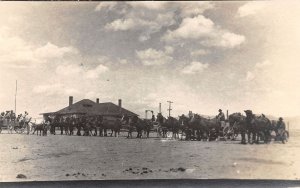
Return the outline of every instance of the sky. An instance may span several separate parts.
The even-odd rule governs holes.
[[[117,104],[118,99],[122,99],[122,106],[144,117],[145,110],[153,110],[157,114],[159,103],[162,103],[162,114],[167,115],[168,101],[173,101],[171,114],[175,116],[188,113],[190,110],[198,114],[217,115],[219,107],[232,113],[250,109],[257,114],[263,113],[278,116],[299,116],[300,96],[300,66],[299,62],[300,56],[300,1],[287,1],[183,2],[10,2],[0,2],[0,111],[14,109],[15,82],[18,81],[17,102],[17,113],[22,113],[26,110],[35,118],[39,113],[56,111],[68,105],[68,96],[74,96],[74,102],[87,98],[95,101],[97,97],[102,102],[112,102]]]

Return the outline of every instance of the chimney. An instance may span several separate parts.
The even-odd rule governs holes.
[[[70,107],[73,103],[73,96],[69,96],[69,105]]]
[[[120,98],[118,101],[118,105],[121,109],[122,105],[122,100]]]
[[[97,104],[99,104],[99,98],[97,98],[96,101]]]

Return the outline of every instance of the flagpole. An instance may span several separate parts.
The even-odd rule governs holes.
[[[16,109],[16,104],[17,90],[17,81],[16,79],[16,84],[15,97],[15,114],[17,114]]]

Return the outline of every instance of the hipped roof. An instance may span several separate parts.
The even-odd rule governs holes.
[[[96,103],[93,101],[88,99],[84,99],[75,103],[56,112],[44,113],[42,114],[49,115],[57,115],[76,114],[95,115],[111,115],[113,116],[126,114],[129,116],[133,116],[138,115],[117,105],[111,102],[101,103]]]

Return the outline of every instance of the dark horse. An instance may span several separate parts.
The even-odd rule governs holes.
[[[248,143],[250,143],[250,129],[249,124],[246,123],[246,117],[244,116],[240,113],[234,113],[229,115],[228,120],[231,127],[232,125],[234,132],[234,134],[236,134],[240,133],[242,138],[241,142],[242,144],[246,144],[246,133],[248,136]]]
[[[105,136],[109,135],[107,133],[108,130],[111,130],[110,136],[113,136],[113,133],[115,137],[117,137],[119,136],[122,125],[122,123],[119,117],[117,117],[109,119],[105,118],[101,116],[98,116],[96,121],[95,122],[95,126],[96,128],[99,127],[99,136]]]
[[[192,129],[192,137],[193,135],[195,136],[197,140],[218,140],[221,128],[217,118],[210,119],[199,116],[201,115],[195,114],[194,115],[189,122],[189,128]]]
[[[37,132],[37,136],[39,132],[41,137],[42,135],[45,136],[47,135],[47,132],[48,128],[46,124],[44,123],[40,123],[42,124],[35,124],[34,126],[34,130],[32,134],[35,134],[33,133]]]
[[[269,142],[271,137],[270,132],[271,129],[272,131],[272,126],[271,121],[262,114],[261,116],[257,116],[253,114],[251,110],[247,110],[243,111],[246,113],[246,122],[253,137],[252,138],[252,142],[259,143],[259,137],[261,137],[264,141],[264,143],[268,143]]]
[[[146,136],[146,138],[149,138],[150,131],[153,130],[154,126],[152,121],[150,120],[144,119],[143,122],[144,127],[143,128],[144,133]]]
[[[138,131],[138,133],[140,132],[140,135],[138,134],[137,136],[138,138],[141,135],[142,131],[142,128],[139,127],[140,121],[138,117],[137,116],[133,116],[130,120],[129,122],[125,122],[125,125],[123,126],[126,130],[127,128],[128,134],[127,138],[132,138],[132,132],[136,129],[138,128],[140,130],[136,130]]]
[[[176,119],[176,118],[169,116],[165,123],[167,126],[167,130],[172,132],[172,137],[176,139],[177,138],[179,138],[180,125],[179,120]]]

